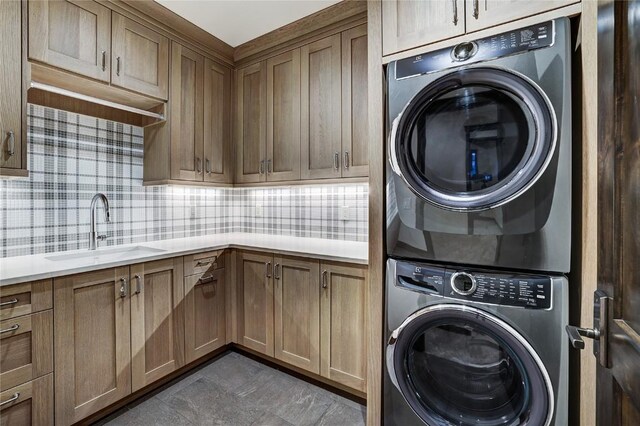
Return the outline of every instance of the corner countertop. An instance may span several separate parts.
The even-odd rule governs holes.
[[[282,254],[305,256],[326,260],[360,264],[368,264],[368,242],[362,242],[244,233],[230,233],[209,236],[181,238],[115,246],[108,246],[100,248],[87,257],[88,249],[5,258],[0,259],[0,286],[45,279],[161,259],[198,253],[203,251],[230,248],[251,249],[275,252]],[[51,257],[60,257],[52,261]],[[142,246],[142,250],[135,249]]]

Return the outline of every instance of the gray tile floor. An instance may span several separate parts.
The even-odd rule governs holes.
[[[169,425],[173,426],[190,425],[261,425],[265,426],[296,425],[356,426],[365,424],[366,408],[359,404],[234,352],[229,352],[200,368],[176,382],[138,400],[98,423],[111,426],[128,425]]]

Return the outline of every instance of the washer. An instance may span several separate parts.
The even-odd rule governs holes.
[[[564,331],[568,318],[568,284],[565,277],[501,272],[474,268],[452,269],[425,263],[413,263],[389,259],[387,263],[386,354],[384,392],[384,424],[388,426],[431,425],[492,426],[507,425],[547,426],[568,424],[568,344]]]
[[[571,231],[571,117],[570,38],[569,19],[562,18],[390,63],[387,70],[388,91],[387,204],[387,252],[391,257],[503,268],[565,273],[569,271]]]

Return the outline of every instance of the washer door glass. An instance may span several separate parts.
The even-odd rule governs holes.
[[[393,369],[398,387],[413,410],[428,424],[483,425],[545,425],[551,417],[550,383],[545,370],[526,342],[511,329],[503,328],[499,323],[489,319],[488,315],[453,308],[449,309],[437,309],[416,318],[403,330],[394,345],[393,358]]]
[[[450,73],[426,87],[409,103],[397,125],[395,147],[396,161],[404,178],[413,190],[428,201],[445,208],[460,210],[479,210],[494,207],[516,196],[539,176],[550,159],[555,143],[555,134],[550,107],[538,90],[521,77],[501,69],[476,68]]]

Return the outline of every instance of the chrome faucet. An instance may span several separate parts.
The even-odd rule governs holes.
[[[97,214],[96,209],[98,200],[101,200],[103,204],[105,217],[105,222],[110,224],[110,210],[108,198],[102,193],[97,193],[93,198],[91,202],[90,210],[91,218],[89,240],[89,250],[96,250],[98,241],[103,241],[107,239],[107,235],[97,235],[96,230],[96,220]]]

